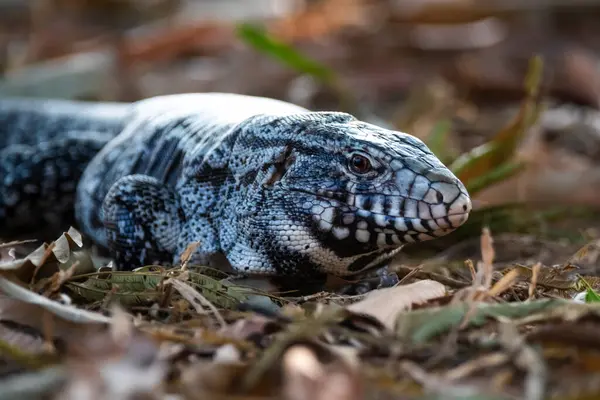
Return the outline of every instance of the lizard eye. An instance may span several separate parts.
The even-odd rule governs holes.
[[[350,159],[349,164],[350,169],[355,173],[360,174],[364,174],[368,172],[372,169],[371,163],[368,158],[362,155],[358,154],[353,154]]]

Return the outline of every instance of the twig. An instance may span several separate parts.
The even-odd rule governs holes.
[[[33,239],[30,239],[26,240],[21,240],[8,242],[4,243],[0,243],[0,249],[25,244],[37,242],[37,240]]]
[[[452,381],[462,379],[476,372],[480,372],[483,368],[496,367],[505,363],[509,360],[509,356],[507,354],[499,352],[489,354],[485,355],[466,362],[446,372],[445,379]]]
[[[403,361],[400,365],[401,369],[415,381],[424,387],[423,388],[429,391],[437,393],[442,393],[446,396],[460,398],[466,398],[478,394],[478,390],[473,386],[449,384],[446,380],[429,373],[421,368],[419,365],[410,361]]]

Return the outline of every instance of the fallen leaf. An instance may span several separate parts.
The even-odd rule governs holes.
[[[79,335],[85,332],[101,329],[103,325],[109,323],[110,319],[101,314],[81,309],[73,306],[60,303],[42,296],[16,284],[0,276],[0,319],[28,326],[41,332],[46,331],[49,314],[54,317],[51,321],[51,328],[54,336],[66,338]]]
[[[445,286],[437,281],[429,280],[424,280],[407,285],[404,285],[388,288],[374,290],[368,293],[364,299],[356,303],[347,306],[347,309],[356,313],[367,314],[376,318],[387,327],[392,329],[394,324],[396,315],[400,312],[410,309],[412,305],[421,304],[431,299],[444,296],[446,292]]]

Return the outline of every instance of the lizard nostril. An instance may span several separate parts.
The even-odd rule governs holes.
[[[444,197],[442,193],[440,192],[436,192],[436,198],[438,203],[443,203]]]

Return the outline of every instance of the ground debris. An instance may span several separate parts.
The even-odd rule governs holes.
[[[475,149],[458,175],[468,184],[475,206],[467,227],[421,246],[407,246],[388,268],[400,278],[396,285],[350,296],[337,289],[367,280],[332,279],[316,293],[267,292],[215,269],[189,264],[196,243],[191,243],[176,266],[148,265],[133,271],[115,271],[109,261],[84,247],[81,235],[73,228],[47,243],[24,240],[0,243],[0,398],[89,399],[372,399],[600,399],[600,238],[596,211],[581,214],[565,228],[545,206],[599,206],[600,114],[598,59],[598,6],[589,1],[518,2],[333,0],[184,2],[161,0],[144,10],[140,1],[95,0],[81,6],[72,1],[43,0],[36,15],[18,5],[24,18],[32,17],[30,32],[11,32],[19,21],[6,12],[0,67],[5,76],[0,89],[5,94],[124,100],[181,92],[231,91],[285,99],[312,109],[330,110],[347,107],[361,119],[408,132],[424,140],[446,165]],[[274,13],[285,17],[264,22],[265,31],[334,74],[336,85],[328,85],[313,76],[277,63],[274,57],[258,53],[236,35],[233,13],[258,15],[254,23]],[[169,23],[160,6],[185,2]],[[534,64],[540,64],[536,85],[523,85]],[[222,21],[209,12],[213,3],[228,10]],[[135,22],[152,21],[159,21],[129,30]],[[525,170],[505,169],[517,161]],[[566,32],[547,32],[556,25]]]
[[[485,228],[479,240],[480,260],[462,262],[462,274],[428,273],[425,262],[418,266],[397,268],[401,280],[395,287],[376,289],[364,295],[349,296],[327,291],[304,297],[280,297],[235,285],[225,273],[187,264],[185,255],[177,267],[148,266],[124,274],[105,267],[95,272],[77,272],[76,263],[81,253],[79,234],[73,230],[21,259],[13,259],[0,277],[0,328],[0,347],[3,351],[0,385],[10,393],[26,396],[42,393],[53,398],[184,399],[229,397],[242,398],[327,399],[398,398],[469,398],[580,398],[600,395],[600,341],[595,333],[600,327],[600,303],[572,301],[576,294],[586,290],[595,293],[599,285],[595,276],[580,276],[578,264],[597,262],[596,241],[590,242],[560,264],[498,265],[500,239]],[[253,295],[272,300],[274,308],[263,313],[243,306]],[[33,272],[31,266],[47,268],[44,276]],[[458,265],[446,271],[459,271]]]

